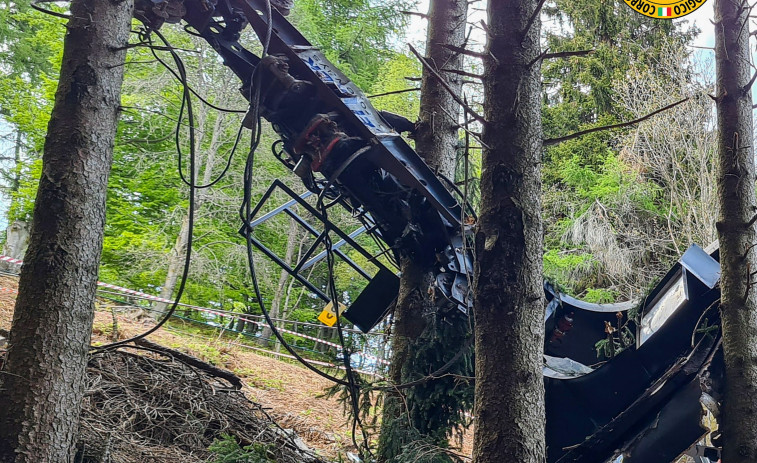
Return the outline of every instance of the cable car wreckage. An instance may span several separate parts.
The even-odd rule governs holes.
[[[377,112],[363,93],[313,46],[284,18],[292,2],[275,0],[269,17],[267,0],[139,0],[135,16],[151,29],[182,20],[217,51],[227,65],[242,81],[241,93],[249,100],[259,93],[252,107],[273,126],[281,139],[273,153],[304,182],[309,191],[345,207],[364,225],[358,232],[367,231],[388,245],[392,253],[400,251],[439,268],[434,289],[442,310],[470,311],[472,302],[468,281],[472,274],[472,259],[467,245],[476,214],[462,209],[451,181],[437,176],[397,132],[410,130],[413,124],[395,115]],[[719,329],[702,329],[703,322],[718,323],[719,275],[716,249],[710,254],[693,245],[642,303],[589,304],[561,294],[546,283],[545,356],[548,462],[670,462],[684,452],[700,463],[717,461],[718,448],[697,445],[706,433],[701,421],[707,409],[717,415],[717,390],[722,374]],[[335,232],[346,243],[365,255],[365,250],[317,210],[277,180],[258,205],[241,233],[324,301],[330,298],[301,276],[324,233]],[[254,225],[283,210],[319,239],[293,269],[251,236]],[[399,284],[395,272],[374,260],[380,271],[371,278],[342,252],[340,256],[371,282],[343,315],[365,333],[382,320],[396,296]],[[596,344],[617,329],[625,332],[629,345],[620,353],[610,352],[607,361],[597,368],[585,366],[596,362]],[[240,32],[249,24],[262,41],[269,34],[268,54],[261,58],[239,44]],[[263,203],[277,187],[293,197],[290,202],[255,220]],[[325,231],[320,232],[291,210],[297,203],[322,222]],[[244,123],[251,128],[255,114],[251,111]],[[608,348],[615,351],[615,342],[610,340]]]

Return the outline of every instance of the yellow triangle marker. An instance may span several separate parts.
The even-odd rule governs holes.
[[[324,308],[318,317],[318,320],[322,323],[330,327],[334,326],[337,320],[337,316],[334,307],[333,302],[329,302]],[[341,315],[347,308],[343,303],[339,303],[339,315]]]

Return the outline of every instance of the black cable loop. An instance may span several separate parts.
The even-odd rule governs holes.
[[[190,185],[183,171],[183,155],[180,144],[179,130],[177,129],[175,139],[178,154],[179,172],[182,182],[197,189],[205,189],[213,186],[223,179],[229,170],[240,140],[244,126],[241,122],[233,145],[231,149],[225,166],[221,173],[212,181],[204,185]],[[160,32],[155,30],[155,34],[160,38],[173,58],[179,72],[179,78],[182,83],[187,82],[186,68],[183,61],[174,48]],[[157,54],[152,46],[152,41],[148,34],[146,38],[151,47],[150,48],[153,55],[159,62],[176,76],[176,74]],[[180,125],[182,118],[184,105],[182,101],[182,105],[180,109],[178,122]],[[190,125],[192,125],[193,118],[190,118]],[[208,105],[213,106],[203,100]]]
[[[284,339],[272,320],[263,300],[255,270],[251,236],[252,228],[249,219],[252,213],[252,176],[255,152],[259,146],[262,132],[261,125],[262,119],[259,112],[259,105],[261,100],[260,85],[254,85],[260,75],[257,66],[253,71],[250,81],[250,113],[253,126],[250,149],[245,166],[244,177],[244,199],[239,211],[241,219],[245,228],[248,264],[256,298],[266,321],[275,337],[288,352],[307,368],[322,377],[337,384],[348,386],[349,382],[324,372],[314,366],[292,349],[288,342]],[[266,0],[267,8],[268,25],[265,39],[263,43],[263,51],[261,59],[267,55],[272,31],[270,0]]]
[[[189,122],[190,140],[190,171],[187,246],[182,275],[177,293],[171,308],[155,326],[140,334],[127,339],[95,348],[90,353],[101,352],[114,349],[144,338],[161,328],[170,318],[176,310],[183,294],[188,278],[191,261],[195,211],[195,170],[196,152],[193,114],[191,103],[191,96],[186,81],[186,73],[182,72],[182,80],[183,88],[182,101],[178,125],[176,130],[177,134],[177,140],[184,108],[186,104]],[[178,59],[176,65],[183,71],[183,64]],[[149,39],[149,30],[146,35]]]

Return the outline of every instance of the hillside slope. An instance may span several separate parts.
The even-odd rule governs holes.
[[[238,342],[234,338],[192,329],[185,332],[175,323],[158,331],[149,337],[151,341],[189,354],[214,365],[231,370],[241,378],[244,384],[242,392],[246,398],[258,404],[283,428],[292,430],[301,437],[305,444],[327,459],[334,459],[350,450],[354,451],[350,436],[350,426],[341,404],[334,399],[320,397],[331,383],[299,365],[277,359],[252,346]],[[124,339],[144,331],[154,324],[153,320],[145,316],[139,311],[120,308],[116,311],[117,339]],[[17,279],[9,276],[0,276],[0,329],[8,330],[11,324]],[[93,330],[93,344],[107,343],[115,339],[113,335],[114,315],[106,304],[98,304]],[[177,456],[173,450],[164,452],[165,456],[155,455],[148,461],[161,462],[176,461]]]

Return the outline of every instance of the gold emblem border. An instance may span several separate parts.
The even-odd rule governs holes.
[[[701,7],[708,0],[682,0],[667,4],[659,4],[653,1],[641,0],[623,0],[625,4],[635,12],[642,15],[655,19],[664,20],[670,20],[686,16],[692,13]],[[661,17],[657,16],[658,8],[671,8],[672,12],[671,16],[665,17]],[[646,4],[652,9],[647,8]],[[678,7],[678,13],[675,12]]]

